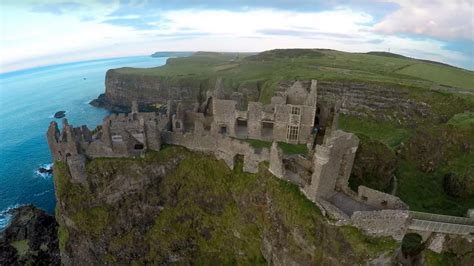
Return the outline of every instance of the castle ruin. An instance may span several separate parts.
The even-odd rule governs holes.
[[[399,240],[407,228],[409,218],[407,205],[397,197],[362,186],[355,192],[349,188],[348,183],[359,141],[355,135],[337,129],[340,104],[336,104],[331,107],[320,105],[317,101],[318,88],[316,79],[308,82],[296,81],[287,89],[277,90],[270,103],[265,105],[259,102],[246,102],[245,99],[229,97],[218,83],[215,90],[207,93],[206,99],[201,103],[187,103],[169,100],[161,112],[139,112],[137,102],[133,102],[131,112],[127,114],[112,114],[104,118],[103,123],[91,132],[86,126],[74,127],[64,119],[61,132],[56,122],[51,122],[47,134],[48,143],[54,160],[67,163],[74,182],[86,182],[85,164],[87,160],[102,157],[141,157],[148,150],[159,151],[162,144],[180,145],[194,151],[210,153],[221,159],[233,170],[236,156],[243,156],[243,171],[257,173],[261,162],[269,162],[269,171],[277,177],[298,185],[307,198],[314,202],[327,214],[345,224],[349,223],[376,235],[391,235]],[[285,154],[278,143],[284,143],[307,146],[307,154]],[[272,142],[271,148],[254,148],[247,139]]]

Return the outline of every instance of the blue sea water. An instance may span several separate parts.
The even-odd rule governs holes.
[[[37,169],[41,166],[49,166],[52,162],[45,135],[50,122],[54,120],[53,116],[55,112],[62,110],[66,111],[66,117],[71,125],[77,126],[85,124],[92,128],[101,123],[104,116],[109,113],[105,110],[87,104],[105,90],[104,84],[106,71],[112,68],[125,67],[153,67],[165,64],[167,57],[154,58],[147,56],[140,56],[89,61],[42,67],[3,74],[0,74],[0,229],[6,225],[9,219],[8,210],[19,205],[31,203],[45,210],[50,213],[54,213],[55,203],[54,189],[52,176],[38,174]]]

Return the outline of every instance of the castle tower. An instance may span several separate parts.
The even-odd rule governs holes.
[[[60,160],[60,146],[58,142],[59,140],[60,134],[57,123],[54,121],[52,121],[49,126],[47,133],[47,139],[51,154],[54,161]]]
[[[324,143],[321,145],[317,145],[315,151],[313,159],[313,173],[310,185],[304,187],[304,191],[309,198],[313,200],[318,197],[325,198],[329,198],[338,191],[346,191],[348,188],[348,182],[351,172],[355,156],[359,142],[359,139],[353,134],[337,130],[331,132],[329,136],[325,136]]]

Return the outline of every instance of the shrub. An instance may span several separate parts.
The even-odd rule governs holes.
[[[415,233],[407,233],[403,238],[401,248],[402,251],[405,256],[410,255],[408,256],[413,256],[417,255],[422,251],[424,246],[422,242],[422,238],[419,234]]]

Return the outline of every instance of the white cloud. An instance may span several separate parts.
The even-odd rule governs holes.
[[[372,22],[372,18],[369,14],[358,12],[354,12],[348,9],[341,9],[332,11],[312,12],[303,12],[287,11],[267,9],[259,9],[261,10],[237,11],[205,10],[183,10],[167,12],[163,14],[166,24],[170,31],[175,31],[181,28],[192,28],[198,31],[216,34],[230,34],[236,36],[247,36],[254,35],[260,30],[268,29],[291,30],[299,29],[306,30],[311,30],[335,34],[357,34],[370,28],[366,24]]]
[[[409,33],[422,35],[445,39],[461,39],[474,40],[474,5],[472,0],[384,0],[382,1],[395,3],[400,5],[400,9],[390,14],[374,26],[374,31],[386,34]]]

